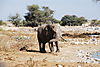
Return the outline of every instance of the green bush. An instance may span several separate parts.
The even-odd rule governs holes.
[[[9,16],[9,21],[11,21],[15,26],[20,27],[18,26],[23,26],[22,20],[19,14],[17,12],[15,16]]]
[[[63,18],[62,16],[61,23],[62,21],[61,25],[64,26],[66,25],[71,26],[81,26],[83,23],[88,22],[86,21],[88,20],[83,17],[78,17],[74,15],[65,15]]]
[[[3,21],[1,19],[0,21],[0,25],[3,25]]]
[[[1,20],[0,21],[0,25],[6,25],[6,23]]]

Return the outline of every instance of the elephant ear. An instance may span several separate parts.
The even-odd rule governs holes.
[[[50,25],[46,25],[45,27],[45,31],[49,31],[50,29]]]
[[[48,31],[48,27],[47,26],[43,29],[46,31]]]
[[[51,25],[46,25],[45,30],[46,31],[52,31],[53,30],[55,26]]]

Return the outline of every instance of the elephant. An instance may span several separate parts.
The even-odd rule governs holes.
[[[51,41],[49,40],[56,39],[57,39],[58,36],[56,30],[57,30],[55,26],[56,25],[52,25],[48,24],[46,25],[40,26],[37,31],[37,36],[39,45],[39,49],[41,53],[46,53],[45,46],[46,43],[49,43],[49,47],[51,51],[53,51],[53,47],[52,49],[53,45],[53,41]],[[57,51],[59,51],[58,45],[58,41],[55,41],[55,44],[57,45],[56,48],[57,46]],[[51,45],[50,46],[50,44],[51,44]]]

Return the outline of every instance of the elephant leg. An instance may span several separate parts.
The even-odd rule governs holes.
[[[45,47],[45,43],[43,43],[42,48],[42,53],[46,53]]]
[[[51,50],[54,51],[53,42],[51,42]]]
[[[56,52],[60,52],[58,45],[58,41],[56,41],[55,43],[56,45],[56,49],[57,47]]]
[[[49,47],[51,52],[54,51],[53,44],[53,42],[49,42]]]
[[[42,51],[42,49],[41,42],[39,42],[39,49],[41,53]]]
[[[52,53],[51,45],[50,41],[49,43],[49,48]]]

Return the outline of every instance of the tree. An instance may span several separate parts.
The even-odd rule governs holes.
[[[95,26],[100,26],[100,20],[97,20],[97,22],[95,22]]]
[[[4,24],[3,23],[2,19],[1,21],[0,19],[0,25]]]
[[[54,11],[50,9],[48,8],[50,7],[46,7],[44,6],[40,9],[41,8],[37,5],[31,5],[27,7],[28,11],[24,17],[26,21],[27,21],[26,26],[33,26],[31,27],[36,26],[40,24],[47,23],[53,23],[53,20],[52,22]]]
[[[27,10],[32,13],[33,12],[39,9],[39,6],[37,5],[30,5],[32,6],[27,6]]]
[[[59,23],[60,25],[61,21],[54,18],[52,18],[51,22],[52,20],[52,24],[55,23]]]
[[[86,22],[88,22],[86,21],[88,20],[83,17],[79,17],[78,19],[77,17],[77,21],[76,26],[78,24],[80,26]]]
[[[52,17],[54,13],[54,11],[50,9],[48,8],[50,7],[47,7],[43,6],[42,8],[44,12],[44,16],[47,17]]]
[[[54,11],[50,9],[49,8],[49,7],[42,6],[44,7],[42,7],[44,14],[43,18],[45,23],[53,23],[53,19],[55,19],[53,17]]]
[[[83,23],[87,21],[84,17],[78,17],[75,15],[64,15],[66,16],[62,17],[61,21],[62,21],[61,25],[64,26],[66,25],[71,26],[79,26],[83,24]]]
[[[43,11],[39,10],[39,6],[37,5],[30,5],[32,6],[28,6],[27,8],[29,12],[27,13],[26,14],[24,17],[25,18],[27,23],[26,22],[25,26],[33,26],[31,27],[36,26],[40,23],[37,22],[41,22],[42,18],[40,18],[44,15]]]
[[[15,16],[9,16],[9,20],[7,21],[11,21],[16,27],[17,25],[17,27],[22,25],[21,20],[21,18],[19,14],[17,12]]]
[[[39,10],[39,6],[37,5],[30,5],[32,6],[27,6],[27,10],[30,12],[26,13],[27,14],[23,17],[25,18],[27,23],[26,22],[25,26],[37,26],[37,22],[39,17],[39,15],[42,15],[40,13],[42,12]]]
[[[7,25],[5,24],[7,23],[2,20],[0,20],[0,25]]]
[[[92,19],[91,22],[90,26],[96,26],[100,25],[100,21],[96,19]]]

